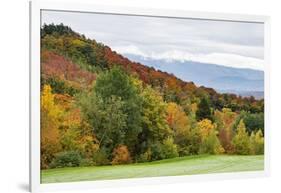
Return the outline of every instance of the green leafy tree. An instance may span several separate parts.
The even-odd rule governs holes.
[[[179,156],[177,146],[174,142],[172,137],[168,137],[167,139],[163,140],[163,142],[158,142],[158,141],[153,143],[149,149],[150,152],[151,150],[150,158],[151,156],[151,161],[159,160],[164,159],[172,158],[177,157]]]
[[[221,145],[219,140],[217,136],[217,132],[214,130],[213,130],[205,137],[207,138],[202,139],[201,145],[199,151],[199,152],[205,154],[203,153],[216,154],[220,154],[224,153],[225,150],[224,149]]]
[[[246,130],[246,128],[243,120],[244,119],[240,120],[239,125],[238,123],[236,134],[232,141],[233,144],[235,149],[235,153],[243,155],[246,155],[250,153],[250,142],[248,134]]]
[[[248,132],[254,131],[258,131],[260,128],[263,134],[264,131],[264,113],[255,113],[253,114],[247,113],[245,117],[243,119],[246,126]]]
[[[137,138],[142,129],[142,99],[140,95],[140,89],[134,79],[134,78],[128,75],[120,67],[113,67],[113,68],[99,75],[91,92],[80,97],[80,104],[83,114],[94,129],[94,133],[96,134],[101,146],[107,150],[109,157],[112,155],[113,148],[120,144],[126,145],[133,156],[134,154],[138,138]]]
[[[233,123],[233,128],[235,129],[239,123],[242,118],[244,122],[247,129],[247,132],[251,133],[252,131],[257,132],[260,128],[263,134],[264,132],[264,113],[252,113],[244,111],[241,111],[234,124]]]
[[[127,116],[125,120],[125,138],[124,144],[131,148],[135,145],[137,138],[138,134],[140,133],[142,129],[141,125],[142,117],[142,101],[138,87],[134,83],[133,78],[128,75],[122,68],[116,66],[111,69],[99,75],[97,79],[94,87],[94,91],[96,95],[104,100],[113,97],[111,96],[116,96],[123,103],[122,107],[120,111]],[[132,152],[134,150],[128,149]]]
[[[162,96],[159,93],[148,86],[148,87],[144,88],[143,92],[141,94],[143,101],[142,124],[143,130],[141,134],[140,132],[139,139],[140,145],[144,143],[145,148],[148,148],[149,144],[157,141],[161,142],[162,141],[168,136],[172,134],[172,132],[168,125],[166,118],[167,114],[166,109],[167,108],[166,104],[163,100]]]
[[[52,23],[53,24],[46,25],[48,24],[44,24],[41,30],[41,36],[43,37],[47,35],[54,35],[58,36],[65,35],[75,35],[75,31],[74,33],[71,28],[62,24],[62,23],[58,25],[56,25]]]
[[[126,130],[126,123],[127,115],[123,111],[124,102],[121,101],[120,97],[112,96],[109,98],[102,98],[94,93],[86,94],[79,97],[80,99],[80,105],[84,116],[88,121],[92,127],[94,132],[99,140],[99,144],[100,148],[102,147],[106,147],[110,154],[115,146],[120,143],[124,142]]]
[[[174,139],[171,137],[169,137],[163,141],[163,145],[162,149],[165,159],[170,158],[178,157],[179,156],[178,151],[177,145],[174,143]]]
[[[179,151],[180,155],[195,155],[199,154],[199,152],[201,145],[201,139],[200,132],[196,126],[193,126],[189,134],[187,140],[187,144],[189,144],[184,147],[186,148],[179,148]]]
[[[82,158],[79,152],[77,151],[67,151],[65,152],[61,152],[56,154],[55,157],[50,165],[51,167],[51,168],[68,167],[75,167],[79,166],[82,160]]]

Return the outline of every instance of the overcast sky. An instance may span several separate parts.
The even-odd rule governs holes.
[[[253,23],[233,22],[202,20],[148,17],[139,16],[117,15],[70,12],[42,11],[42,24],[47,24],[52,23],[57,24],[62,23],[69,26],[75,31],[85,35],[87,37],[95,40],[109,46],[114,50],[121,54],[132,54],[147,58],[158,59],[186,61],[190,60],[199,62],[210,63],[239,68],[247,68],[263,70],[264,66],[264,25],[259,23]]]

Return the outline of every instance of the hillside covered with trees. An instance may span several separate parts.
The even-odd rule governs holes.
[[[210,88],[196,86],[193,82],[186,82],[167,72],[163,72],[132,61],[115,52],[109,47],[86,37],[74,31],[68,26],[51,24],[42,26],[41,31],[41,169],[64,167],[127,164],[131,163],[148,162],[170,158],[202,154],[225,154],[256,155],[264,153],[264,99],[257,100],[253,97],[243,97],[232,94],[221,94]]]

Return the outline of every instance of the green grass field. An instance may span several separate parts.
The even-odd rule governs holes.
[[[66,168],[42,170],[41,177],[41,183],[71,182],[78,181],[104,180],[115,179],[132,178],[145,177],[168,176],[183,175],[200,174],[217,173],[228,172],[249,171],[264,170],[264,155],[256,156],[241,156],[233,155],[235,156],[225,155],[203,155],[201,156],[190,156],[164,160],[152,162],[135,164],[112,166],[100,166],[86,167]]]

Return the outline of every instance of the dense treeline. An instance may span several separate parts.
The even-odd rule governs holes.
[[[264,139],[263,100],[256,100],[252,97],[244,98],[230,94],[220,94],[209,88],[197,87],[191,82],[185,82],[168,73],[162,72],[131,61],[114,52],[110,48],[73,31],[67,25],[43,25],[41,32],[41,44],[42,48],[41,57],[42,64],[41,87],[41,168],[117,164],[123,164],[135,162],[144,162],[189,155],[202,154],[263,154]]]

